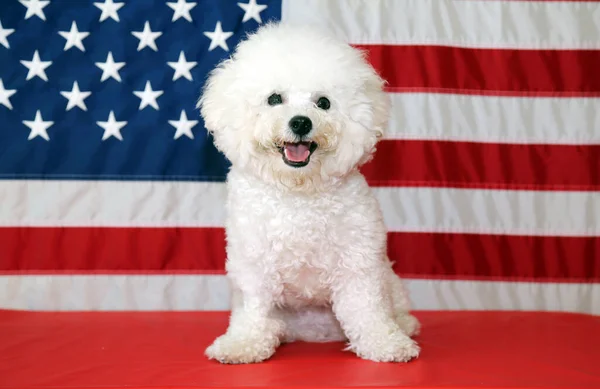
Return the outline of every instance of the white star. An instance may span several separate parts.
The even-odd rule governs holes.
[[[192,82],[192,76],[190,70],[197,65],[197,62],[187,62],[183,51],[181,51],[177,62],[167,62],[167,64],[175,70],[172,81],[174,81],[181,77],[184,77]]]
[[[144,91],[135,91],[133,92],[137,97],[141,99],[139,110],[141,110],[145,107],[149,105],[159,111],[159,107],[157,103],[156,99],[164,93],[164,91],[153,91],[151,85],[150,81],[147,81],[145,87]]]
[[[198,120],[188,120],[185,110],[182,110],[180,116],[180,120],[168,120],[169,124],[176,128],[176,132],[173,139],[177,139],[183,135],[185,135],[191,139],[194,139],[194,137],[191,129],[198,123]]]
[[[4,29],[0,20],[0,44],[4,46],[6,49],[10,48],[7,38],[9,36],[16,30],[12,29]]]
[[[115,63],[111,52],[109,52],[107,56],[106,62],[96,62],[95,65],[103,70],[101,78],[101,83],[110,77],[112,77],[119,82],[121,82],[121,78],[118,72],[126,63],[124,62]]]
[[[117,122],[114,115],[112,109],[109,114],[108,121],[104,122],[99,121],[95,123],[105,130],[104,131],[102,138],[103,141],[107,139],[112,136],[113,136],[119,140],[123,140],[120,130],[126,125],[127,125],[127,121]]]
[[[49,127],[53,125],[54,121],[43,121],[40,111],[41,110],[37,110],[35,118],[33,121],[23,121],[23,125],[24,124],[31,129],[30,133],[27,140],[30,140],[38,136],[39,136],[48,141],[50,140],[47,130]]]
[[[162,35],[162,32],[154,32],[150,29],[150,25],[148,21],[146,21],[144,26],[144,30],[140,32],[135,31],[131,33],[136,37],[136,38],[140,40],[137,50],[138,51],[147,46],[151,48],[155,51],[159,51],[156,45],[155,40]]]
[[[44,70],[52,64],[52,61],[41,61],[39,55],[38,51],[36,50],[31,61],[22,60],[19,62],[29,69],[26,79],[27,81],[36,76],[38,76],[45,81],[49,81],[48,80],[47,76]]]
[[[0,78],[0,104],[5,105],[8,109],[12,110],[13,108],[9,98],[16,93],[16,90],[9,90],[5,89],[2,78],[1,80]]]
[[[63,31],[58,32],[61,36],[67,40],[64,47],[64,51],[66,51],[72,47],[76,47],[83,52],[85,52],[85,49],[83,45],[82,40],[89,36],[90,32],[79,32],[77,25],[75,21],[73,21],[69,32]]]
[[[87,111],[87,108],[85,104],[84,100],[91,95],[91,92],[84,92],[80,91],[77,81],[75,81],[72,88],[71,92],[61,91],[60,94],[64,97],[68,99],[68,103],[66,109],[68,111],[76,106],[80,108],[85,111]]]
[[[204,35],[211,39],[211,42],[208,50],[211,51],[218,46],[222,48],[227,51],[229,51],[228,46],[226,40],[234,34],[231,32],[223,32],[220,20],[216,25],[215,32],[204,32]]]
[[[101,23],[109,17],[118,22],[120,21],[119,16],[117,11],[126,4],[124,3],[114,3],[113,0],[105,0],[105,3],[99,3],[97,2],[93,4],[102,11],[102,13],[99,19]]]
[[[43,9],[51,2],[48,0],[19,0],[19,2],[27,8],[27,11],[24,19],[28,19],[34,15],[38,16],[41,19],[45,21],[46,19]]]
[[[182,17],[191,22],[193,21],[190,14],[190,10],[194,8],[198,4],[195,2],[188,3],[184,0],[178,0],[177,3],[172,2],[167,4],[174,12],[172,19],[172,23]]]
[[[237,3],[239,7],[241,7],[245,12],[242,22],[246,22],[251,19],[256,20],[259,24],[262,23],[261,16],[260,18],[260,13],[267,8],[267,5],[260,5],[256,3],[256,0],[249,0],[249,4],[241,3]]]

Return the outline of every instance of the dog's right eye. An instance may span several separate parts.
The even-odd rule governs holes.
[[[271,106],[282,104],[283,100],[282,101],[282,96],[279,94],[273,93],[275,94],[270,95],[268,99],[268,104]]]

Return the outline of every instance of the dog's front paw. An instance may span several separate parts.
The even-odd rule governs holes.
[[[350,348],[361,358],[379,362],[407,362],[414,358],[417,358],[420,352],[420,348],[417,343],[401,331],[396,331],[384,337],[366,337],[362,338],[360,344],[356,345],[351,345]]]
[[[213,359],[225,364],[238,364],[257,363],[265,360],[271,357],[274,353],[278,344],[277,340],[269,339],[255,339],[248,337],[237,337],[229,334],[226,334],[219,337],[206,349],[205,354],[209,359]]]

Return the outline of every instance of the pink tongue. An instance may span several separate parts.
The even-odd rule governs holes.
[[[288,160],[294,162],[303,162],[308,158],[310,153],[308,145],[301,143],[297,143],[295,144],[286,144],[284,147],[285,155]]]

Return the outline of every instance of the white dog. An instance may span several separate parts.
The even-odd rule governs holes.
[[[411,337],[419,332],[420,324],[409,312],[408,297],[386,254],[386,230],[379,205],[357,167],[370,159],[387,124],[389,103],[383,88],[384,83],[358,50],[310,27],[267,24],[239,44],[231,58],[220,64],[210,75],[198,104],[208,130],[213,134],[216,146],[232,163],[228,174],[227,259],[226,267],[233,295],[229,328],[205,351],[208,357],[224,363],[252,363],[269,359],[281,343],[299,340],[311,342],[348,341],[348,348],[363,358],[375,361],[407,361],[418,356],[420,348]]]

